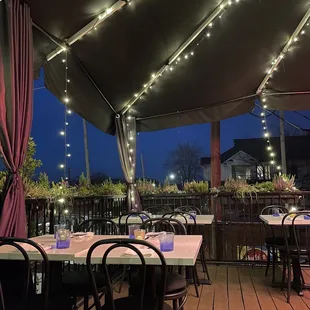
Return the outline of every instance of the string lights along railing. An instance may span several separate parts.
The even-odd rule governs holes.
[[[64,94],[63,101],[65,109],[64,110],[64,129],[60,131],[60,135],[64,137],[64,162],[59,165],[59,169],[63,169],[64,172],[63,177],[64,175],[64,180],[67,181],[68,179],[68,161],[71,157],[71,153],[69,152],[70,146],[68,142],[68,127],[69,125],[68,118],[72,113],[71,109],[69,108],[70,98],[69,91],[69,87],[70,79],[68,75],[68,51],[66,50],[65,54],[65,58],[62,59],[62,63],[64,64],[65,81],[64,90]]]
[[[223,14],[230,8],[237,4],[241,3],[244,0],[223,0],[210,15],[188,39],[183,43],[169,59],[166,64],[161,67],[156,73],[152,73],[148,82],[145,83],[140,91],[134,94],[132,98],[126,103],[124,108],[122,112],[123,115],[127,113],[134,104],[145,94],[152,89],[154,83],[166,72],[170,72],[174,70],[181,61],[185,61],[189,59],[194,56],[195,50],[200,44],[203,40],[211,38],[211,33],[214,25],[217,18],[221,19]],[[194,45],[193,43],[199,36],[201,40]]]

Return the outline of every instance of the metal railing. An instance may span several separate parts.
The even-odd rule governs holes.
[[[231,193],[207,194],[178,194],[141,196],[143,209],[151,207],[162,208],[168,211],[174,210],[182,206],[193,206],[199,208],[203,214],[215,214],[215,220],[213,224],[199,227],[199,232],[203,234],[206,247],[206,256],[208,260],[217,262],[260,263],[265,262],[267,254],[265,244],[266,232],[259,218],[262,209],[267,205],[296,206],[301,210],[310,209],[310,192],[282,193],[258,193],[239,197]],[[54,224],[61,222],[66,222],[72,226],[86,219],[99,217],[114,218],[127,211],[127,201],[125,196],[104,196],[100,197],[74,198],[71,202],[64,205],[59,203],[53,203],[43,199],[39,200],[26,200],[26,205],[28,224],[28,237],[53,232]]]

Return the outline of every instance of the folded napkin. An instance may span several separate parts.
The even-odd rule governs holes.
[[[154,251],[151,249],[143,247],[144,248],[138,248],[138,249],[142,254],[143,256],[147,257],[151,257],[153,255]],[[130,249],[127,249],[124,253],[125,256],[138,256],[137,253]]]

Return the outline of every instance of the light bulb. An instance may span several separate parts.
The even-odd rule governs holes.
[[[239,3],[240,0],[236,0],[236,3]]]
[[[70,124],[67,122],[64,124],[67,126]]]
[[[60,198],[58,201],[58,202],[63,203],[65,202],[65,199],[64,198]]]
[[[267,106],[268,105],[263,105],[263,109],[264,107],[266,110]]]
[[[70,144],[66,144],[67,147],[70,147]]]
[[[265,137],[269,137],[269,133],[266,132],[264,135]]]
[[[60,131],[60,135],[64,136],[65,134],[65,132],[64,131]]]
[[[131,136],[130,135],[129,140],[133,140],[133,136]]]
[[[139,97],[138,96],[137,92],[136,94],[134,94],[135,97]]]
[[[262,120],[262,123],[265,123],[265,120]]]
[[[210,22],[208,26],[210,27],[214,26],[213,25],[212,21],[211,24]]]
[[[63,189],[62,185],[61,187],[60,185],[59,189]]]
[[[70,79],[67,79],[67,82],[70,83]]]
[[[71,154],[67,154],[67,157],[71,157]]]
[[[207,37],[211,37],[209,36],[211,35],[209,31],[206,35]]]
[[[181,60],[180,56],[179,58],[178,56],[177,61],[180,62]]]
[[[63,169],[65,167],[64,164],[60,164],[59,167]]]
[[[266,114],[263,112],[259,115],[264,116]]]
[[[301,32],[302,35],[306,33],[305,32],[304,30],[302,31]]]
[[[133,149],[130,149],[129,152],[132,153],[133,151]]]
[[[72,114],[72,111],[71,110],[67,110],[68,115],[69,114]]]
[[[128,116],[127,119],[130,120],[131,118],[131,116]]]
[[[266,102],[266,100],[268,99],[264,98],[263,97],[262,102]]]
[[[173,67],[171,65],[170,67],[170,71],[173,71]]]
[[[65,103],[68,103],[69,102],[69,98],[67,97],[65,97],[64,100]]]
[[[275,155],[276,154],[272,152],[271,154],[270,152],[270,156],[274,157]]]
[[[298,40],[298,38],[296,36],[294,39],[294,42],[297,42]]]
[[[188,55],[187,54],[183,57],[186,59],[188,59]]]
[[[266,127],[264,125],[263,130],[266,130]]]
[[[271,150],[272,149],[270,145],[269,147],[268,145],[267,150]]]
[[[69,210],[68,212],[68,209],[65,209],[64,212],[66,214],[68,214]]]
[[[274,163],[275,165],[275,161],[272,160],[272,161],[269,162],[273,165]]]
[[[190,54],[193,56],[194,54],[193,50]]]
[[[281,166],[277,166],[277,169],[280,170],[281,168]]]
[[[65,63],[66,61],[66,59],[62,59],[62,62]]]
[[[155,78],[156,76],[156,74],[154,72],[151,76],[153,77],[151,78]]]
[[[223,3],[222,5],[221,3],[220,8],[223,9],[224,7]]]
[[[107,15],[111,13],[112,13],[113,9],[112,11],[112,8],[108,8],[106,11],[106,13]]]
[[[143,86],[144,88],[147,87],[147,84],[144,84]]]
[[[228,1],[228,5],[232,5],[232,1],[230,0]]]

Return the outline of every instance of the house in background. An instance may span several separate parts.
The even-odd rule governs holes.
[[[235,139],[233,147],[221,154],[221,181],[223,182],[229,178],[236,178],[245,179],[252,183],[271,180],[274,174],[278,173],[277,166],[281,165],[280,141],[279,137],[273,137],[269,139],[275,156],[276,165],[271,165],[271,159],[267,148],[266,139],[262,138],[244,139]],[[296,186],[301,189],[310,189],[310,136],[286,136],[286,149],[287,173],[296,176]],[[211,157],[202,157],[201,162],[203,170],[203,176],[205,180],[210,181],[210,167]]]

